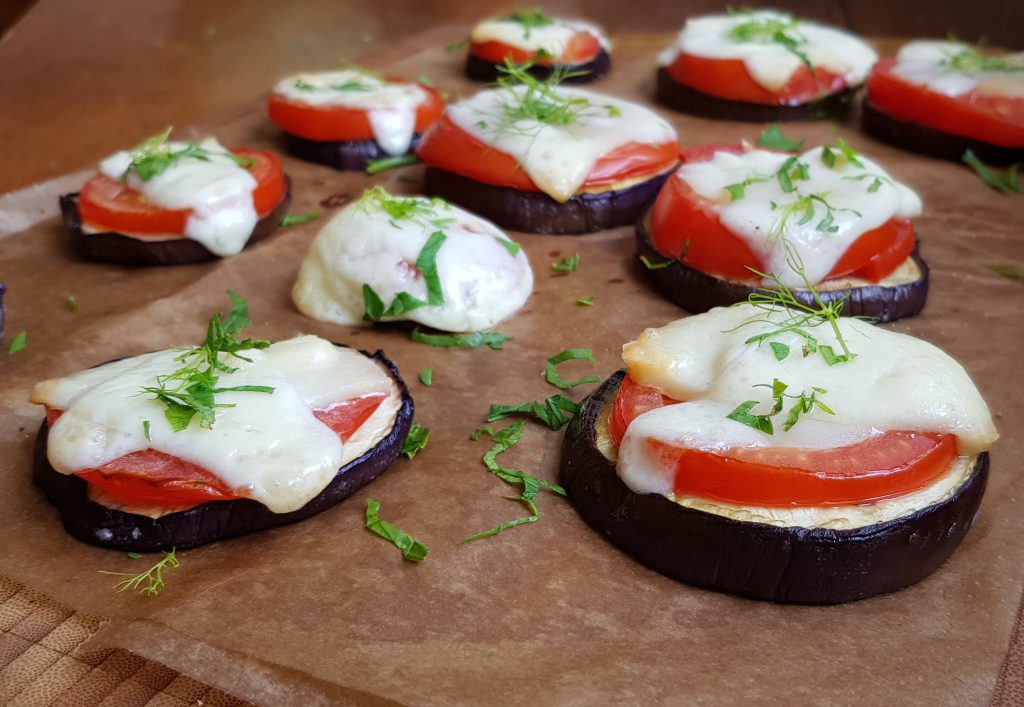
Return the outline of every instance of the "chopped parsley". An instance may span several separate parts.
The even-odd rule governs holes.
[[[729,38],[737,43],[777,44],[796,57],[817,78],[816,70],[805,51],[807,40],[797,31],[801,22],[798,18],[764,14],[758,15],[747,11],[738,14],[749,15],[749,19],[733,26],[728,33]]]
[[[575,300],[576,305],[585,306],[589,307],[594,305],[594,297],[580,297]]]
[[[526,10],[517,10],[510,15],[500,19],[520,24],[523,30],[523,39],[529,39],[533,29],[549,26],[554,24],[554,20],[546,15],[538,8]]]
[[[521,250],[521,246],[513,241],[499,236],[494,236],[495,240],[505,248],[511,256],[515,257]]]
[[[552,263],[551,266],[554,271],[565,274],[576,271],[578,269],[580,262],[580,253],[575,253],[559,261]]]
[[[1018,268],[1011,264],[988,264],[986,267],[993,272],[1003,277],[1019,283],[1024,283],[1024,274]]]
[[[414,458],[416,454],[427,446],[430,436],[430,429],[423,426],[414,420],[402,447],[401,454],[410,459]]]
[[[280,222],[280,226],[285,228],[306,223],[315,220],[321,216],[321,210],[314,210],[303,214],[285,215]]]
[[[417,327],[411,334],[412,341],[442,347],[475,348],[481,346],[487,346],[494,350],[502,349],[503,343],[512,337],[493,331],[475,332],[467,334],[430,334],[422,332]]]
[[[23,350],[27,347],[27,331],[21,331],[10,342],[8,350],[8,355],[13,355]]]
[[[544,373],[545,379],[552,385],[563,390],[570,389],[578,385],[597,382],[601,379],[597,376],[587,376],[571,381],[564,380],[557,371],[558,364],[572,360],[586,360],[596,364],[596,360],[591,350],[575,348],[566,350],[547,359],[547,363]]]
[[[135,172],[142,181],[149,181],[163,173],[173,165],[184,159],[192,159],[208,162],[214,154],[228,157],[241,167],[250,168],[256,163],[254,159],[235,155],[229,152],[219,153],[211,153],[196,142],[185,142],[181,148],[176,148],[168,141],[173,127],[168,127],[162,134],[148,138],[130,152],[131,160],[122,177],[124,181],[131,172]]]
[[[772,124],[762,132],[759,138],[759,145],[767,149],[779,150],[787,152],[795,152],[802,149],[804,141],[786,138],[782,133],[778,124]]]
[[[829,415],[835,415],[834,411],[817,397],[828,393],[825,389],[814,387],[797,395],[787,393],[788,385],[776,378],[771,384],[760,384],[753,386],[770,388],[773,402],[771,409],[766,413],[757,414],[752,411],[759,403],[755,400],[749,400],[742,403],[726,416],[729,419],[751,427],[767,435],[774,435],[774,429],[772,418],[782,412],[787,398],[794,401],[782,426],[782,431],[788,431],[797,424],[802,415],[810,413],[816,408]]]
[[[658,263],[654,263],[648,259],[645,255],[640,255],[639,260],[647,270],[657,270],[669,267],[674,261],[668,260]]]
[[[1001,174],[984,164],[972,150],[968,148],[962,156],[962,161],[971,167],[984,184],[1001,193],[1024,192],[1024,184],[1020,179],[1020,171],[1024,168],[1024,164],[1020,163],[1012,164]]]
[[[422,248],[416,261],[416,269],[423,277],[427,290],[427,300],[421,300],[406,292],[397,293],[390,305],[386,307],[380,297],[369,284],[363,284],[362,289],[364,301],[364,319],[372,322],[388,317],[395,317],[424,306],[442,306],[445,300],[436,262],[438,252],[448,237],[440,230],[431,234]]]
[[[428,368],[420,371],[418,375],[420,380],[422,384],[428,387],[432,387],[433,368]]]
[[[68,295],[65,302],[66,307],[69,311],[74,313],[79,311],[79,303],[74,295]]]
[[[580,406],[562,394],[555,394],[541,401],[528,402],[519,405],[509,406],[497,404],[491,404],[486,420],[488,422],[494,422],[514,415],[523,414],[530,415],[550,428],[556,431],[569,422],[578,411]]]
[[[367,503],[365,528],[394,544],[400,550],[406,560],[417,562],[423,561],[428,555],[429,549],[426,545],[412,537],[392,524],[379,518],[380,502],[376,499],[370,498]]]

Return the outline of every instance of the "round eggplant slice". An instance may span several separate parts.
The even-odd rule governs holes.
[[[574,196],[564,203],[559,203],[543,192],[525,191],[488,184],[434,167],[427,167],[424,179],[425,194],[440,196],[489,220],[503,228],[517,231],[548,234],[583,234],[633,223],[653,201],[662,185],[672,172],[667,172],[625,189],[594,193],[585,193]]]
[[[647,271],[657,290],[665,297],[687,311],[697,313],[747,300],[751,293],[772,291],[744,283],[717,278],[690,267],[677,260],[670,260],[656,250],[651,240],[649,215],[637,222],[636,243],[637,255],[646,257],[655,267]],[[929,283],[929,269],[916,247],[911,256],[920,276],[912,282],[894,285],[868,285],[844,289],[819,290],[818,295],[825,304],[845,298],[842,315],[871,317],[883,323],[915,315],[925,307]],[[816,305],[814,297],[809,290],[793,289],[794,297],[803,304]]]
[[[763,523],[742,521],[676,504],[660,494],[635,494],[618,477],[614,463],[599,450],[596,429],[605,405],[613,400],[625,371],[619,371],[586,399],[566,431],[560,465],[560,481],[582,518],[620,548],[650,568],[683,583],[757,599],[784,603],[837,604],[892,592],[920,581],[940,566],[958,546],[974,521],[986,483],[989,463],[987,452],[980,455],[966,480],[950,499],[893,520],[850,530],[775,526]]]
[[[287,152],[303,160],[328,166],[341,171],[364,171],[371,160],[393,157],[382,150],[375,140],[327,141],[319,141],[307,139],[285,132],[284,139]],[[422,133],[415,133],[411,142],[409,152],[413,151],[419,142]]]
[[[60,196],[59,200],[64,225],[69,233],[73,247],[90,260],[126,265],[154,266],[191,264],[218,260],[221,258],[207,249],[200,243],[185,237],[162,240],[147,240],[113,232],[86,233],[83,229],[78,204],[78,193],[69,193]],[[245,245],[245,249],[271,235],[278,228],[291,200],[291,180],[285,177],[288,185],[285,195],[275,208],[259,220]]]
[[[602,48],[591,62],[580,64],[558,65],[532,65],[527,72],[539,80],[546,80],[558,70],[580,75],[569,76],[562,83],[576,83],[580,84],[596,82],[610,71],[611,63],[610,55]],[[495,82],[502,74],[499,70],[500,65],[492,63],[469,52],[467,56],[465,71],[466,75],[471,79],[484,82]]]
[[[413,419],[414,409],[412,398],[394,363],[379,350],[375,354],[361,353],[383,364],[399,388],[402,398],[392,429],[377,445],[341,468],[327,487],[300,509],[286,513],[274,513],[262,504],[250,499],[211,502],[155,519],[149,517],[108,508],[89,499],[86,482],[78,476],[62,474],[53,469],[47,458],[48,424],[44,421],[36,440],[33,479],[53,505],[57,507],[66,530],[78,540],[105,548],[142,552],[188,548],[302,520],[327,509],[348,497],[370,482],[391,465],[399,455]]]
[[[826,95],[807,103],[792,105],[771,105],[729,100],[714,96],[679,83],[672,78],[665,68],[658,68],[656,95],[662,103],[676,110],[709,119],[755,122],[775,122],[842,119],[849,113],[857,88],[849,88],[842,91]]]
[[[1006,165],[1024,160],[1024,147],[1014,147],[1002,146],[967,137],[944,132],[917,122],[903,120],[895,117],[874,106],[869,99],[864,98],[862,112],[862,125],[865,132],[878,139],[904,149],[948,160],[960,162],[966,150],[970,149],[984,162],[995,165]]]

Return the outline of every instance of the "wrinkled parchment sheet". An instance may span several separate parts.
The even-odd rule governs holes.
[[[982,704],[992,693],[1024,584],[1024,499],[1020,351],[1024,285],[995,275],[986,263],[1024,264],[1021,197],[1004,197],[985,187],[969,170],[877,144],[847,122],[838,132],[920,192],[927,208],[916,224],[933,277],[929,303],[921,316],[889,326],[936,343],[964,364],[987,398],[1003,437],[992,452],[991,480],[976,526],[950,561],[925,582],[896,594],[837,607],[780,607],[679,585],[637,564],[584,524],[564,498],[541,496],[541,521],[466,545],[459,539],[523,514],[523,508],[501,497],[517,492],[487,472],[480,461],[490,442],[469,440],[469,432],[482,424],[490,403],[519,403],[556,393],[540,376],[546,358],[568,347],[592,348],[599,364],[566,363],[565,375],[609,374],[620,367],[620,346],[648,328],[686,315],[656,295],[634,260],[631,227],[578,237],[513,234],[525,247],[536,274],[535,292],[522,311],[497,328],[513,337],[502,351],[441,349],[414,343],[402,324],[356,330],[315,322],[297,312],[288,296],[299,264],[314,236],[336,210],[311,223],[285,230],[239,256],[206,265],[139,269],[84,262],[69,253],[66,237],[55,218],[0,242],[0,279],[9,286],[7,336],[27,330],[29,348],[14,356],[0,355],[0,516],[5,530],[0,571],[73,606],[113,618],[94,642],[122,646],[238,695],[266,704],[464,704],[741,703]],[[33,441],[43,412],[25,402],[33,383],[112,359],[201,339],[208,317],[227,308],[228,287],[249,299],[253,322],[247,334],[276,340],[306,331],[369,350],[381,348],[397,362],[415,397],[417,419],[433,430],[429,447],[413,460],[402,459],[366,489],[334,508],[302,523],[187,551],[159,597],[115,593],[102,570],[138,572],[148,561],[73,541],[30,479]],[[305,213],[333,194],[357,195],[375,181],[407,194],[416,192],[421,167],[386,173],[380,178],[340,173],[284,157],[295,188],[292,213]],[[428,76],[456,97],[474,90],[460,75],[462,56],[442,51],[456,32],[423,36],[377,67],[397,75]],[[649,102],[655,55],[668,37],[620,36],[612,75],[595,88]],[[554,480],[561,434],[529,422],[522,442],[502,458],[505,463]],[[280,138],[255,100],[251,107],[208,129],[226,143],[281,150]],[[367,497],[381,499],[383,517],[430,545],[429,559],[416,565],[362,526]],[[684,146],[756,139],[762,126],[699,120],[661,110],[678,127]],[[816,143],[833,138],[829,123],[784,126],[784,133]],[[579,271],[555,276],[549,263],[578,251]],[[418,383],[417,371],[433,367],[433,388]],[[81,305],[73,314],[64,305],[69,294]],[[595,298],[592,308],[574,304],[587,295]],[[581,386],[570,393],[579,400],[592,386]]]

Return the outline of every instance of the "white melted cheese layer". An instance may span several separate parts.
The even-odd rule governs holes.
[[[792,19],[791,15],[768,10],[753,12],[740,12],[728,15],[714,15],[688,19],[674,44],[661,53],[659,65],[666,66],[674,62],[680,53],[714,59],[737,59],[743,61],[752,79],[766,90],[779,91],[803,64],[800,58],[779,42],[743,42],[732,39],[730,33],[734,27],[759,18],[773,19],[786,22]],[[787,33],[803,40],[798,47],[808,58],[813,66],[843,77],[851,87],[861,84],[878,58],[877,53],[860,38],[844,31],[808,21],[801,21]]]
[[[428,300],[425,280],[414,266],[422,249],[433,232],[442,231],[447,237],[437,254],[436,265],[445,300],[442,306],[424,306],[397,317],[447,331],[463,332],[489,328],[513,314],[527,301],[533,286],[533,273],[522,248],[513,256],[501,241],[510,241],[505,233],[488,221],[441,201],[421,199],[425,204],[434,204],[438,217],[452,220],[441,228],[419,219],[394,219],[375,201],[365,198],[341,211],[320,231],[301,266],[292,297],[299,310],[312,318],[344,325],[366,325],[363,284],[371,286],[387,307],[399,292],[406,292],[423,301]]]
[[[298,74],[281,80],[275,87],[274,92],[292,102],[315,107],[339,107],[366,111],[372,128],[375,141],[385,153],[395,156],[406,154],[409,150],[415,131],[417,108],[427,100],[427,91],[417,84],[385,81],[371,74],[353,68],[336,71]],[[339,90],[339,87],[363,87],[356,90]]]
[[[1024,98],[1024,52],[1003,56],[1007,61],[1020,67],[1021,71],[1007,72],[986,71],[966,72],[955,70],[949,63],[951,59],[961,52],[974,50],[970,46],[960,42],[922,40],[906,44],[898,52],[892,72],[909,83],[925,87],[932,91],[955,98],[975,91],[980,95]]]
[[[50,429],[47,453],[50,464],[64,475],[102,466],[132,452],[154,449],[203,467],[239,493],[266,505],[272,512],[283,513],[301,508],[327,486],[347,457],[337,434],[314,417],[312,409],[325,409],[346,400],[374,393],[393,394],[394,382],[380,366],[356,351],[337,347],[318,337],[302,336],[273,344],[266,349],[244,352],[251,362],[230,358],[222,359],[238,371],[219,374],[218,387],[253,385],[274,387],[274,393],[226,392],[216,394],[216,403],[235,406],[219,408],[213,428],[204,430],[195,419],[185,430],[176,433],[165,418],[163,405],[139,390],[156,384],[156,377],[177,370],[179,350],[166,350],[125,359],[35,385],[31,401],[65,411]],[[150,422],[150,439],[146,437],[143,422]]]
[[[238,254],[248,241],[259,218],[253,204],[253,194],[257,181],[248,170],[236,163],[217,140],[209,138],[198,143],[210,155],[208,160],[185,158],[175,161],[162,173],[144,182],[133,170],[127,174],[126,185],[143,194],[148,203],[172,210],[192,210],[183,235],[200,243],[211,252],[221,257]],[[103,160],[99,166],[100,173],[114,179],[121,179],[132,162],[131,152],[121,151]],[[175,151],[185,148],[187,143],[172,142],[167,145],[168,150]]]
[[[600,157],[628,143],[661,144],[678,140],[674,128],[653,112],[637,104],[594,92],[560,86],[553,89],[559,97],[586,102],[575,107],[576,119],[568,125],[553,125],[530,119],[509,120],[503,106],[519,104],[527,87],[517,86],[480,91],[473,97],[448,107],[447,114],[458,127],[484,143],[515,158],[537,188],[563,204],[577,193]]]
[[[818,147],[799,155],[799,161],[808,165],[808,180],[793,180],[796,191],[786,193],[778,179],[773,176],[791,155],[754,148],[740,155],[720,150],[710,160],[684,163],[672,178],[682,179],[695,193],[715,203],[713,208],[724,226],[742,239],[761,260],[767,272],[776,274],[789,287],[804,287],[803,279],[787,265],[786,242],[790,243],[802,258],[806,274],[812,283],[819,283],[826,277],[850,246],[862,235],[894,218],[905,219],[920,215],[922,202],[914,191],[893,179],[881,166],[860,154],[857,158],[864,167],[855,166],[837,153],[837,162],[830,169],[822,160],[822,148]],[[786,207],[809,195],[820,195],[833,207],[832,215],[835,232],[821,231],[818,226],[828,213],[820,202],[812,203],[815,215],[802,224],[804,208],[784,218]],[[725,187],[752,178],[766,178],[749,184],[741,198],[733,200]]]
[[[553,18],[553,23],[540,27],[532,26],[528,27],[517,21],[505,18],[491,18],[480,23],[473,29],[469,40],[474,43],[498,42],[530,52],[545,52],[554,57],[559,57],[565,52],[570,41],[576,34],[583,33],[589,34],[596,38],[604,50],[610,50],[611,43],[601,28],[594,24],[584,21]]]

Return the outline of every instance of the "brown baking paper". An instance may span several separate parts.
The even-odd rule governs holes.
[[[306,247],[336,209],[326,208],[318,221],[286,230],[236,257],[198,266],[136,269],[79,261],[71,253],[55,219],[0,242],[0,278],[9,286],[7,339],[27,329],[28,349],[0,359],[0,441],[0,512],[5,532],[0,571],[73,606],[113,618],[96,641],[125,647],[243,697],[266,703],[466,704],[743,703],[980,704],[993,694],[1024,584],[1022,441],[1020,354],[1024,285],[993,274],[986,263],[1024,263],[1019,197],[1003,197],[983,185],[968,169],[876,144],[847,123],[839,133],[922,193],[927,211],[917,222],[923,254],[932,267],[932,291],[924,314],[891,327],[932,341],[963,363],[984,393],[1003,436],[992,453],[991,481],[976,525],[950,561],[922,583],[893,595],[835,607],[782,606],[742,599],[680,585],[637,564],[584,524],[566,500],[550,495],[540,497],[541,521],[466,545],[459,539],[525,513],[502,496],[514,492],[480,464],[490,442],[468,440],[492,402],[512,404],[556,393],[540,376],[546,358],[568,347],[593,348],[599,364],[570,363],[566,373],[608,375],[620,367],[619,348],[643,330],[686,315],[654,293],[634,258],[631,227],[580,237],[514,234],[527,250],[536,275],[536,290],[524,309],[498,329],[513,337],[502,351],[439,349],[409,341],[408,326],[344,329],[304,318],[288,296]],[[43,412],[25,402],[33,383],[118,357],[199,340],[210,315],[226,309],[228,287],[247,297],[252,314],[251,336],[278,339],[306,331],[369,350],[382,348],[397,362],[416,400],[416,418],[432,430],[431,444],[412,461],[402,459],[367,488],[338,506],[301,523],[180,553],[181,564],[158,597],[114,592],[104,571],[138,571],[151,561],[83,544],[64,534],[55,511],[30,482],[32,446]],[[416,190],[420,167],[389,173],[377,180],[284,158],[295,189],[292,213],[307,212],[331,194],[357,195],[375,181],[405,193]],[[620,36],[612,75],[596,88],[644,101],[650,96],[655,53],[667,37]],[[442,88],[466,96],[473,88],[459,76],[462,57],[441,51],[454,34],[403,47],[405,58],[384,66],[391,74],[432,77]],[[561,435],[531,421],[521,442],[502,462],[555,479]],[[416,565],[362,526],[367,497],[381,499],[383,517],[430,545],[429,559]],[[678,127],[684,146],[756,140],[761,126],[698,120],[661,110]],[[210,129],[229,144],[281,148],[277,133],[257,105]],[[783,131],[815,143],[833,138],[829,123],[786,126]],[[582,256],[578,272],[556,276],[549,264],[576,251]],[[416,381],[423,368],[435,369],[431,389]],[[81,309],[69,312],[64,299],[73,293]],[[595,298],[592,308],[574,304],[587,295]]]

